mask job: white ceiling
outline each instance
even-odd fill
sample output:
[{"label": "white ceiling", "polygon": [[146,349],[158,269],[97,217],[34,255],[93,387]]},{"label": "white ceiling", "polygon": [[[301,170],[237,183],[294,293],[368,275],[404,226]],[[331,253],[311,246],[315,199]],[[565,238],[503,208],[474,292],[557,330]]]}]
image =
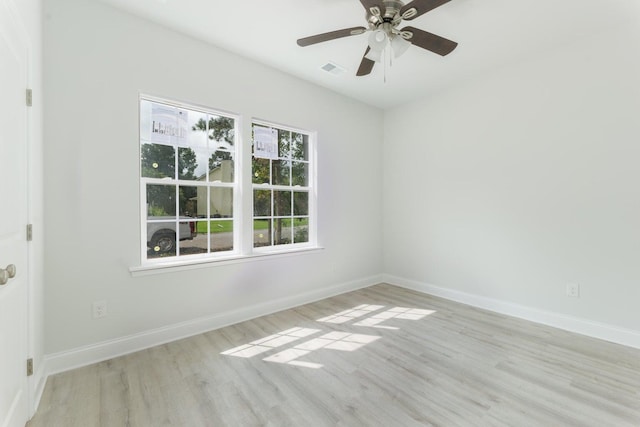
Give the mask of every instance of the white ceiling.
[{"label": "white ceiling", "polygon": [[[356,0],[101,0],[118,8],[249,58],[380,108],[389,108],[423,97],[441,88],[509,63],[565,45],[633,19],[637,22],[640,10],[637,0],[454,0],[406,24],[443,36],[460,44],[449,56],[443,57],[413,46],[389,68],[377,63],[370,76],[358,77],[354,76],[366,47],[367,34],[344,38],[302,48],[296,45],[297,38],[354,26],[366,26],[364,7]],[[342,75],[332,75],[319,68],[328,62],[334,62],[347,70]]]}]

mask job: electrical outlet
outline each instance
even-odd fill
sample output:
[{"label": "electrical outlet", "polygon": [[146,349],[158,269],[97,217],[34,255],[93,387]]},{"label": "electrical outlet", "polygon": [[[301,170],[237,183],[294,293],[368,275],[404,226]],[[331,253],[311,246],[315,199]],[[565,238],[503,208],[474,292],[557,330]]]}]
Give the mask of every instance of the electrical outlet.
[{"label": "electrical outlet", "polygon": [[580,296],[580,288],[579,284],[567,284],[566,287],[566,294],[568,297],[577,298]]},{"label": "electrical outlet", "polygon": [[93,317],[94,319],[99,318],[101,318],[107,316],[107,301],[95,301],[92,305]]}]

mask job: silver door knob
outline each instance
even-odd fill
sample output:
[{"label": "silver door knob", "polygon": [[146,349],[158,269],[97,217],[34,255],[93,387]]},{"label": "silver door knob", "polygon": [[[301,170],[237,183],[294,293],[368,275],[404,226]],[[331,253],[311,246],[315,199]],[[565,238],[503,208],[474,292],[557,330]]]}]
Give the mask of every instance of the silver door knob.
[{"label": "silver door knob", "polygon": [[10,264],[4,269],[0,268],[0,285],[5,285],[9,280],[11,278],[15,277],[16,273],[16,266],[12,264]]}]

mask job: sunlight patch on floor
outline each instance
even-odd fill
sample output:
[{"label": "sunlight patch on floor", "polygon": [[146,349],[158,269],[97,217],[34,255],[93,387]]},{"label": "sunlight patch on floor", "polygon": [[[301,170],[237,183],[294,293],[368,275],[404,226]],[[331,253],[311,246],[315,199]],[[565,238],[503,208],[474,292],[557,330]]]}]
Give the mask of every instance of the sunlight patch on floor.
[{"label": "sunlight patch on floor", "polygon": [[[319,329],[296,327],[251,342],[223,352],[220,354],[244,358],[250,358],[283,347],[288,347],[262,359],[263,361],[317,369],[322,368],[322,364],[309,361],[299,360],[315,351],[325,349],[349,352],[355,351],[381,338],[380,336],[338,331],[333,331],[297,344],[292,343],[322,331]],[[354,321],[353,326],[367,327],[394,330],[399,330],[397,326],[382,325],[383,322],[391,320],[419,320],[436,312],[432,310],[402,307],[395,307],[382,311],[386,307],[382,305],[362,304],[350,309],[342,311],[316,320],[320,323],[343,324]]]},{"label": "sunlight patch on floor", "polygon": [[321,368],[323,365],[316,363],[295,360],[312,352],[323,348],[342,351],[354,351],[382,337],[377,336],[339,332],[335,331],[297,345],[295,347],[281,351],[273,355],[263,359],[265,361],[279,363],[283,363],[300,366],[316,368]]},{"label": "sunlight patch on floor", "polygon": [[313,329],[296,327],[252,342],[248,344],[242,345],[223,352],[220,354],[234,356],[238,357],[249,358],[285,345],[321,331],[318,329]]}]

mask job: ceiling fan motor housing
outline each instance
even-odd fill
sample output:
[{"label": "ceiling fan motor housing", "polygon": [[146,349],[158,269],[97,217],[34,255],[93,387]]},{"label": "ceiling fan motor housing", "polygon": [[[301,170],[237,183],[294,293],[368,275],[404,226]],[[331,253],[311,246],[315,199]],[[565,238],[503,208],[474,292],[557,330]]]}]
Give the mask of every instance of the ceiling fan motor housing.
[{"label": "ceiling fan motor housing", "polygon": [[379,12],[373,8],[367,10],[366,16],[370,29],[374,30],[386,23],[393,28],[397,26],[401,22],[402,18],[400,11],[404,4],[402,1],[396,0],[386,0],[382,2],[382,9],[379,14],[374,12]]}]

